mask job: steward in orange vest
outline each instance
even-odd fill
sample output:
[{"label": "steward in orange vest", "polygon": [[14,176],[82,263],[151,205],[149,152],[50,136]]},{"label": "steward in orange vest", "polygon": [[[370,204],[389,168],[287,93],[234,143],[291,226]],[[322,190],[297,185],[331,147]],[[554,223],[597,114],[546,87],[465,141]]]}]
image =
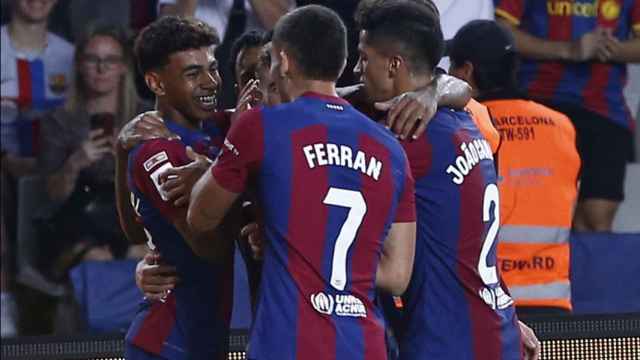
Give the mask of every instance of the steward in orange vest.
[{"label": "steward in orange vest", "polygon": [[580,162],[575,143],[575,131],[571,122],[566,116],[520,95],[516,89],[517,58],[510,33],[493,21],[476,20],[461,28],[450,45],[451,74],[467,81],[473,88],[474,96],[487,107],[501,138],[498,165],[501,227],[498,234],[498,246],[499,268],[520,311],[534,306],[550,312],[553,308],[563,311],[571,311],[569,237],[577,194],[577,182]]}]

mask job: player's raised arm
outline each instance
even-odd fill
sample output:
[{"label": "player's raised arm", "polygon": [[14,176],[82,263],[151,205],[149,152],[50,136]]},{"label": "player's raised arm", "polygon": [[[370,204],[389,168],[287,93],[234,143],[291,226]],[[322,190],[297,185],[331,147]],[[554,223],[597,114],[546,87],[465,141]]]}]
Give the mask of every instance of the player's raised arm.
[{"label": "player's raised arm", "polygon": [[424,132],[429,122],[439,107],[450,107],[456,109],[463,109],[471,98],[471,88],[466,82],[445,74],[440,74],[427,86],[412,92],[407,92],[385,102],[376,103],[375,107],[382,111],[388,111],[387,126],[402,139],[410,138],[417,139]]},{"label": "player's raised arm", "polygon": [[415,191],[414,184],[414,180],[407,162],[405,172],[405,182],[400,200],[397,207],[395,220],[385,240],[381,256],[376,275],[376,286],[381,289],[397,296],[402,295],[408,286],[411,277],[414,261],[415,251],[416,229]]}]

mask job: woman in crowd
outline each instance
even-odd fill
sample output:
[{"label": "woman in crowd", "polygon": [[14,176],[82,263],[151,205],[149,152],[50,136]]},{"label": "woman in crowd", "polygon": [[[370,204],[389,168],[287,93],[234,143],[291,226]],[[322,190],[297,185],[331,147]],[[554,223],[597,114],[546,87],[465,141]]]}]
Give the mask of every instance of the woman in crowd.
[{"label": "woman in crowd", "polygon": [[[113,139],[121,125],[143,110],[134,86],[129,39],[125,31],[110,25],[96,25],[89,28],[77,43],[74,61],[75,78],[66,104],[42,122],[42,147],[39,160],[41,170],[46,178],[47,190],[50,198],[56,205],[54,210],[49,212],[39,226],[45,236],[50,236],[54,239],[42,239],[42,245],[52,250],[39,252],[58,263],[48,263],[61,272],[79,260],[108,260],[126,253],[127,243],[118,224],[114,201],[114,170]],[[64,255],[55,259],[50,254]]]}]

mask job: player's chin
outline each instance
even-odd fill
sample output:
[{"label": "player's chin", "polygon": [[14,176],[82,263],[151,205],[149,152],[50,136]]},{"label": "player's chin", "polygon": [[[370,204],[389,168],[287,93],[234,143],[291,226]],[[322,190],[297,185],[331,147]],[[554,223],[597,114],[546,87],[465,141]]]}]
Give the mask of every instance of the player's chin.
[{"label": "player's chin", "polygon": [[192,107],[193,111],[192,112],[194,116],[195,117],[199,120],[204,120],[210,118],[213,113],[217,110],[217,104],[214,102],[213,104],[209,104],[205,105],[200,103],[196,104]]}]

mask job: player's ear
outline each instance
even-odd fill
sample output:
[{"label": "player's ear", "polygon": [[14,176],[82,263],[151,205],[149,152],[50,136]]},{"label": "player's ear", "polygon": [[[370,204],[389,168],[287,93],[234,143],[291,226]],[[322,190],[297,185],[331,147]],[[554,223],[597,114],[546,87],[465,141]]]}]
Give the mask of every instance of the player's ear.
[{"label": "player's ear", "polygon": [[285,50],[281,50],[279,56],[280,54],[280,62],[279,73],[278,75],[283,78],[288,77],[290,70],[290,66],[291,66],[289,57],[286,51]]},{"label": "player's ear", "polygon": [[388,67],[389,77],[395,77],[398,73],[402,64],[403,64],[404,60],[402,57],[398,56],[393,56],[389,58]]},{"label": "player's ear", "polygon": [[149,71],[144,74],[144,79],[146,84],[151,91],[157,96],[164,96],[166,93],[164,84],[158,73],[154,71]]}]

